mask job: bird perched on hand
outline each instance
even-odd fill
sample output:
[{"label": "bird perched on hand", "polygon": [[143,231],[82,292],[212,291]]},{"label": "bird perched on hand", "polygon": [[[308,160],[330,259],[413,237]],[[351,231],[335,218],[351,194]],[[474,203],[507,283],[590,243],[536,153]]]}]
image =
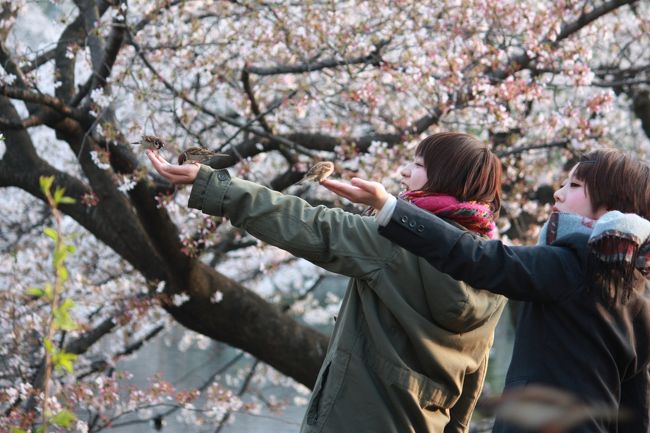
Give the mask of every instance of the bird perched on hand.
[{"label": "bird perched on hand", "polygon": [[199,147],[191,147],[182,152],[178,157],[178,164],[181,165],[186,162],[201,163],[206,161],[214,157],[221,156],[228,156],[227,154],[219,153],[206,149]]},{"label": "bird perched on hand", "polygon": [[142,135],[141,140],[137,142],[133,142],[132,144],[140,144],[144,148],[150,148],[154,149],[159,150],[165,147],[165,143],[163,139],[154,135]]},{"label": "bird perched on hand", "polygon": [[327,161],[322,161],[317,163],[309,169],[299,184],[306,182],[321,182],[333,173],[334,169],[334,163]]}]

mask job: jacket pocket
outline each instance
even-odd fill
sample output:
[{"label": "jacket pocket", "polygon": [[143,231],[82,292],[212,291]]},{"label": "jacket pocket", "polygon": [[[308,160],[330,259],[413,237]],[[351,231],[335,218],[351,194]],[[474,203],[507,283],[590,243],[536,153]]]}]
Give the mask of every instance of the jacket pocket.
[{"label": "jacket pocket", "polygon": [[449,409],[455,404],[459,396],[449,391],[443,385],[438,383],[423,375],[410,370],[405,369],[400,375],[400,380],[394,381],[393,386],[406,391],[419,403],[420,408],[426,410]]},{"label": "jacket pocket", "polygon": [[405,392],[419,405],[421,409],[449,409],[455,404],[459,397],[458,392],[453,392],[441,383],[437,382],[426,376],[408,368],[403,366],[396,365],[374,353],[373,355],[368,357],[367,362],[380,377],[388,384],[395,389]]},{"label": "jacket pocket", "polygon": [[319,377],[306,415],[306,424],[310,426],[323,425],[338,394],[348,367],[350,356],[347,352],[338,351],[333,354],[331,359],[324,368],[322,373]]}]

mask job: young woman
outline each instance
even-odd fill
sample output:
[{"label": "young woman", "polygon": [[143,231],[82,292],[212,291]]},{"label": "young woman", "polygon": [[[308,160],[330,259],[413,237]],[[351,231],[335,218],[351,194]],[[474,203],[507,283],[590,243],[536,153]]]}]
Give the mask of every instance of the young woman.
[{"label": "young woman", "polygon": [[[321,206],[313,207],[297,197],[282,194],[251,182],[230,177],[227,171],[196,165],[170,165],[153,151],[147,153],[159,173],[174,183],[194,183],[188,205],[210,214],[227,216],[233,225],[246,229],[251,235],[306,259],[328,270],[351,277],[328,349],[303,421],[301,432],[359,433],[428,432],[467,432],[470,418],[483,384],[495,326],[504,306],[505,297],[479,290],[457,281],[379,235],[375,219]],[[425,140],[418,146],[414,160],[402,173],[407,195],[415,204],[440,215],[462,232],[470,230],[475,236],[488,236],[493,230],[493,215],[499,208],[500,162],[481,142],[464,134],[441,134]]]},{"label": "young woman", "polygon": [[[584,155],[570,173],[566,182],[555,194],[554,211],[542,231],[538,247],[508,247],[497,241],[482,240],[460,231],[436,217],[389,196],[380,184],[356,179],[349,185],[333,181],[324,182],[325,186],[350,200],[371,205],[381,210],[378,216],[382,221],[381,234],[403,247],[426,259],[438,269],[469,284],[525,302],[518,323],[512,360],[506,379],[506,389],[533,384],[541,384],[569,391],[590,405],[627,408],[634,415],[627,423],[598,419],[597,412],[572,432],[650,432],[650,285],[646,276],[650,266],[650,167],[615,150],[599,150]],[[516,432],[516,427],[497,421],[494,432]]]}]

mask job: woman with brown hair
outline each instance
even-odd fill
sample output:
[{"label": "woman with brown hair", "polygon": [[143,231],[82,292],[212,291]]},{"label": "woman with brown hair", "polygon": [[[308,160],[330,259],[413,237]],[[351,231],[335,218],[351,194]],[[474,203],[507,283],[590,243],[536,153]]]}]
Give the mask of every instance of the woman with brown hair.
[{"label": "woman with brown hair", "polygon": [[[424,258],[441,271],[474,286],[515,299],[524,301],[518,322],[512,360],[506,379],[506,391],[531,385],[551,386],[572,393],[593,410],[584,412],[585,421],[569,432],[649,432],[650,428],[650,285],[648,277],[650,263],[650,167],[616,150],[597,150],[583,156],[570,172],[567,180],[555,194],[553,212],[542,230],[538,246],[510,248],[499,241],[491,241],[469,236],[434,216],[389,196],[380,184],[356,179],[349,185],[333,181],[323,182],[326,187],[355,202],[366,203],[379,209],[380,233],[397,244]],[[633,418],[625,423],[603,418],[599,407],[628,409]],[[498,420],[493,432],[520,432],[517,427]]]},{"label": "woman with brown hair", "polygon": [[[376,219],[322,206],[314,207],[296,197],[282,194],[251,182],[231,177],[226,170],[216,170],[196,164],[178,166],[169,164],[156,153],[149,150],[148,155],[157,171],[173,183],[194,183],[188,205],[210,214],[227,216],[233,225],[247,230],[251,235],[306,259],[328,270],[351,277],[327,352],[302,424],[301,432],[357,433],[362,432],[385,433],[401,432],[436,433],[467,432],[471,415],[483,385],[494,329],[506,301],[502,296],[475,289],[437,270],[422,259],[395,245],[378,234]],[[494,214],[499,211],[500,163],[484,144],[467,134],[437,134],[419,144],[413,161],[401,172],[406,197],[417,206],[439,215],[459,230],[488,239],[494,231]]]}]

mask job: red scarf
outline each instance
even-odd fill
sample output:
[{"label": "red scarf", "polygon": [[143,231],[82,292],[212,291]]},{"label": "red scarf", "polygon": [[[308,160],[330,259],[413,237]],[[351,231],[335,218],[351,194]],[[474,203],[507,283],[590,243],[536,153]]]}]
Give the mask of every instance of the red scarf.
[{"label": "red scarf", "polygon": [[400,197],[423,209],[428,211],[440,217],[451,220],[461,225],[467,229],[480,235],[485,236],[491,239],[496,235],[496,226],[494,222],[494,215],[488,205],[474,201],[466,202],[459,202],[455,197],[448,195],[431,193],[423,191],[408,191],[401,194]]}]

